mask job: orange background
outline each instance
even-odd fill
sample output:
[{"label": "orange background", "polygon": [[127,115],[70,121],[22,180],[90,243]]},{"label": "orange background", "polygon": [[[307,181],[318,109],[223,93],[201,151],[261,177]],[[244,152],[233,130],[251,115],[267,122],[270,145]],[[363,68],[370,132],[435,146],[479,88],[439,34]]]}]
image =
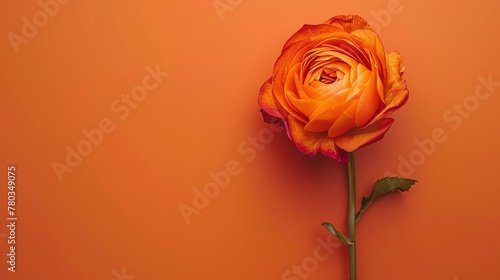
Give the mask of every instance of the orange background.
[{"label": "orange background", "polygon": [[[390,172],[398,175],[398,167],[406,160],[414,167],[403,174],[421,181],[409,193],[388,195],[374,203],[358,225],[358,279],[456,280],[498,279],[500,205],[498,179],[500,86],[494,86],[489,97],[474,105],[474,94],[480,76],[500,82],[498,5],[488,1],[442,3],[430,1],[393,0],[361,1],[304,1],[222,0],[214,2],[223,10],[218,13],[213,0],[165,1],[84,0],[58,4],[59,11],[15,50],[7,34],[22,35],[23,17],[30,19],[42,9],[38,1],[2,1],[0,5],[1,96],[0,125],[1,187],[0,196],[0,279],[117,279],[133,275],[135,280],[168,279],[282,279],[285,272],[314,254],[318,238],[326,240],[327,232],[319,223],[329,221],[346,233],[346,181],[344,167],[325,157],[309,157],[298,152],[282,132],[267,134],[256,100],[259,87],[267,79],[286,39],[305,23],[316,24],[338,14],[360,14],[378,30],[387,51],[399,50],[404,59],[411,100],[394,115],[396,121],[384,140],[357,152],[358,203],[374,181]],[[7,272],[6,218],[7,214],[7,165],[17,166],[17,273]],[[116,129],[103,135],[102,141],[59,181],[52,162],[64,164],[68,145],[73,149],[86,138],[81,131],[97,129],[101,120],[108,118]],[[194,192],[213,180],[209,172],[219,172],[235,161],[240,171],[205,207],[185,221],[178,205],[193,205]],[[170,74],[125,116],[111,110],[112,103],[142,84],[148,66],[157,67]],[[347,248],[339,247],[307,275],[308,279],[347,279]],[[446,140],[424,155],[415,141],[429,139],[436,128],[444,130]],[[453,109],[465,101],[470,102],[463,117]],[[269,141],[252,146],[249,141],[259,135]]]}]

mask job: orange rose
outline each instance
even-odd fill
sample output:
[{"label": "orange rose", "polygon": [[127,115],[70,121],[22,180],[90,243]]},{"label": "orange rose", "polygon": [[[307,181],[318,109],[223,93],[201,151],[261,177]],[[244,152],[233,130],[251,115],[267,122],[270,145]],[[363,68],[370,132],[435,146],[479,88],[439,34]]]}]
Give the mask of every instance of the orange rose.
[{"label": "orange rose", "polygon": [[409,93],[405,82],[402,78],[404,67],[400,54],[396,52],[386,54],[378,36],[370,27],[365,20],[358,16],[336,16],[320,25],[305,25],[286,42],[274,67],[273,76],[261,87],[258,100],[265,121],[284,125],[291,140],[300,151],[309,155],[315,155],[319,152],[333,158],[342,163],[349,162],[348,153],[381,139],[395,120],[386,117],[406,103]]}]

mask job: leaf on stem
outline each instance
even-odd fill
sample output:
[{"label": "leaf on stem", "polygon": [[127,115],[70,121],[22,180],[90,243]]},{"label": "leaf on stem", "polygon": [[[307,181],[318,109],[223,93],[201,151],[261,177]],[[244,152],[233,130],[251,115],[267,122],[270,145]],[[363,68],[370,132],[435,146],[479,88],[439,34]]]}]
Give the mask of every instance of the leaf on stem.
[{"label": "leaf on stem", "polygon": [[327,222],[323,222],[322,225],[323,226],[333,235],[337,237],[341,243],[342,243],[345,245],[353,245],[354,243],[352,242],[345,236],[340,232],[336,230],[336,228],[331,224]]},{"label": "leaf on stem", "polygon": [[395,190],[398,190],[402,192],[409,191],[412,185],[419,181],[416,180],[396,177],[387,177],[377,180],[372,189],[371,195],[368,197],[362,197],[362,205],[359,211],[356,216],[356,222],[359,221],[361,216],[371,204],[374,201],[378,198],[386,194]]}]

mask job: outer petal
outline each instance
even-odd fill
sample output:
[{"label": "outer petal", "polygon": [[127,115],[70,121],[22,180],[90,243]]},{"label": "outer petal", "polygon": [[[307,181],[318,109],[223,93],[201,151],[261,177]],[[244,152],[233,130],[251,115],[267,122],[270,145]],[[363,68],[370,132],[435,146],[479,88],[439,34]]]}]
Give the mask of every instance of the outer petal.
[{"label": "outer petal", "polygon": [[378,58],[383,59],[385,56],[384,48],[382,43],[377,33],[374,31],[368,28],[369,29],[364,29],[356,30],[352,32],[352,35],[356,36],[360,42],[362,42],[364,46],[368,48],[370,52],[371,53],[375,54]]},{"label": "outer petal", "polygon": [[385,99],[386,107],[374,117],[371,123],[375,122],[389,115],[400,108],[407,102],[409,95],[406,82],[401,77],[405,69],[400,55],[396,52],[392,52],[386,55],[387,60],[388,82]]},{"label": "outer petal", "polygon": [[375,60],[371,62],[375,66],[370,70],[375,71],[373,68],[381,68],[378,74],[383,76],[383,81],[387,80],[386,79],[385,74],[386,60],[386,56],[383,45],[377,33],[372,30],[369,29],[357,30],[352,33],[365,48],[364,52],[371,54]]},{"label": "outer petal", "polygon": [[402,76],[405,70],[405,68],[401,57],[398,52],[392,52],[386,55],[387,73],[388,77],[387,78],[388,89],[385,97],[385,103],[389,105],[398,94],[400,94],[406,90],[406,81],[402,80]]},{"label": "outer petal", "polygon": [[[350,33],[362,29],[372,29],[369,25],[364,19],[359,16],[355,15],[340,15],[332,18],[328,20],[323,24],[311,25],[305,25],[288,39],[283,48],[284,49],[297,42],[304,40],[309,41],[307,42],[322,40],[319,38],[336,38],[339,33]],[[336,33],[338,34],[331,34]]]},{"label": "outer petal", "polygon": [[344,163],[348,162],[348,157],[346,152],[337,148],[335,144],[334,138],[330,138],[326,133],[308,132],[304,130],[303,125],[300,121],[296,119],[292,116],[288,116],[288,120],[290,135],[293,142],[297,149],[303,153],[308,155],[313,156],[320,152],[324,155],[328,156],[334,159],[340,163]]},{"label": "outer petal", "polygon": [[287,123],[286,117],[281,114],[276,105],[277,105],[273,95],[272,89],[273,87],[272,83],[272,79],[268,79],[263,85],[260,90],[258,98],[258,101],[264,121],[268,123],[275,124],[279,124],[285,127],[288,137],[291,139],[288,122]]},{"label": "outer petal", "polygon": [[355,128],[343,135],[335,138],[335,142],[337,146],[346,151],[351,152],[356,150],[364,146],[378,141],[382,139],[395,120],[390,118],[385,118],[371,125],[364,129]]},{"label": "outer petal", "polygon": [[406,88],[401,92],[395,96],[391,103],[376,116],[374,118],[371,122],[370,125],[375,122],[387,116],[388,116],[397,110],[401,107],[407,102],[408,98],[408,91]]},{"label": "outer petal", "polygon": [[356,15],[340,15],[332,18],[326,21],[325,24],[329,24],[336,28],[341,29],[342,31],[350,33],[356,30],[363,29],[371,29],[371,28],[367,22],[361,17]]},{"label": "outer petal", "polygon": [[[284,119],[283,115],[279,112],[274,99],[272,91],[272,80],[268,79],[263,85],[260,90],[258,98],[258,103],[260,107],[264,112],[273,117],[278,118],[283,120]],[[265,118],[266,120],[266,116],[264,116]],[[270,121],[265,120],[268,122]]]},{"label": "outer petal", "polygon": [[284,115],[292,112],[292,110],[296,110],[287,102],[285,95],[285,86],[287,81],[287,77],[293,77],[293,73],[290,73],[291,69],[302,59],[302,55],[310,49],[314,45],[312,44],[309,45],[304,42],[299,42],[295,44],[284,50],[275,63],[272,81],[272,91],[278,110]]},{"label": "outer petal", "polygon": [[309,42],[314,41],[319,42],[322,40],[317,38],[334,38],[337,36],[331,33],[337,33],[337,34],[345,32],[343,28],[337,26],[333,26],[329,24],[319,24],[317,25],[305,25],[289,38],[283,47],[283,50],[287,48],[293,44],[300,41],[305,41]]}]

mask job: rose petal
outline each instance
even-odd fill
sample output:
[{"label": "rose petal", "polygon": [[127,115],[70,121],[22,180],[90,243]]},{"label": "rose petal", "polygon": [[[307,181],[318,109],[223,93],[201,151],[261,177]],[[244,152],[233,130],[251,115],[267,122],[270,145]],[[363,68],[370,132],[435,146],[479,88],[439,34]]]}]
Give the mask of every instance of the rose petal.
[{"label": "rose petal", "polygon": [[[282,53],[275,64],[274,69],[274,75],[272,79],[272,83],[273,85],[272,90],[278,109],[284,115],[290,113],[294,110],[291,106],[286,99],[285,94],[285,86],[287,79],[289,76],[293,77],[293,73],[290,73],[290,69],[294,66],[293,61],[297,65],[297,60],[303,56],[301,55],[314,45],[306,45],[299,43],[294,45],[282,52]],[[294,89],[293,92],[297,92]]]},{"label": "rose petal", "polygon": [[379,106],[380,100],[377,89],[376,83],[376,79],[377,75],[373,72],[371,72],[369,80],[362,86],[358,106],[356,111],[355,122],[356,126],[361,127],[372,118],[374,113],[375,113]]},{"label": "rose petal", "polygon": [[298,42],[303,41],[309,42],[313,41],[317,42],[323,40],[319,38],[335,38],[345,31],[341,28],[328,24],[308,25],[306,24],[289,38],[283,47],[283,50]]},{"label": "rose petal", "polygon": [[284,119],[283,115],[279,112],[273,96],[272,89],[272,80],[268,79],[263,85],[260,90],[258,98],[258,103],[261,109],[263,110],[268,114],[272,116],[277,118]]},{"label": "rose petal", "polygon": [[390,118],[385,118],[375,123],[364,129],[354,128],[347,133],[341,136],[335,138],[335,142],[337,146],[346,151],[351,152],[356,150],[366,145],[373,143],[382,139],[395,120]]},{"label": "rose petal", "polygon": [[303,129],[303,124],[292,116],[289,116],[288,121],[290,131],[290,135],[293,142],[297,149],[303,153],[308,155],[313,156],[320,152],[324,155],[328,156],[334,159],[340,163],[345,163],[349,160],[346,152],[336,147],[335,143],[333,138],[328,137],[326,133],[320,133],[308,132]]},{"label": "rose petal", "polygon": [[396,97],[392,100],[391,104],[388,105],[378,114],[370,121],[369,125],[387,116],[388,116],[397,110],[401,107],[407,102],[408,98],[408,90],[406,89],[402,92],[395,96]]},{"label": "rose petal", "polygon": [[329,129],[328,132],[328,136],[331,137],[336,137],[341,135],[345,133],[354,127],[355,127],[355,117],[356,109],[358,104],[358,100],[352,100],[352,101],[350,105],[337,119]]},{"label": "rose petal", "polygon": [[278,124],[282,122],[282,119],[279,118],[271,115],[267,113],[267,112],[262,109],[260,111],[263,117],[263,120],[268,123],[273,124]]},{"label": "rose petal", "polygon": [[299,94],[299,99],[291,95],[286,95],[287,99],[291,104],[294,107],[307,119],[303,119],[302,117],[297,117],[306,123],[309,119],[311,115],[322,102],[318,100],[309,98],[304,90],[311,91],[315,89],[309,89],[300,83],[296,77],[295,81],[296,89]]},{"label": "rose petal", "polygon": [[359,16],[355,15],[340,15],[332,18],[326,21],[325,24],[329,24],[334,27],[346,32],[352,32],[356,30],[363,29],[370,29],[369,25],[364,19]]},{"label": "rose petal", "polygon": [[304,84],[298,79],[298,75],[296,75],[295,78],[295,84],[297,88],[299,96],[302,99],[317,99],[321,96],[317,89],[311,86]]},{"label": "rose petal", "polygon": [[[299,119],[304,123],[308,121],[308,117],[302,113],[302,109],[296,106],[297,102],[293,101],[300,100],[299,97],[298,90],[296,85],[295,78],[300,68],[300,64],[297,63],[289,70],[284,87],[285,94],[284,95],[284,102],[286,102],[286,107],[292,109],[287,111],[289,113]],[[279,103],[283,104],[282,102]]]},{"label": "rose petal", "polygon": [[320,104],[312,114],[311,113],[310,119],[314,119],[315,118],[319,115],[328,110],[335,110],[335,106],[337,106],[340,104],[344,103],[346,98],[345,97],[347,93],[347,90],[341,93],[339,92],[336,94],[331,96]]},{"label": "rose petal", "polygon": [[368,125],[380,119],[384,118],[400,108],[407,102],[409,95],[409,90],[408,92],[406,81],[402,80],[401,76],[405,69],[400,55],[396,52],[392,52],[387,55],[388,85],[386,91],[387,92],[384,101],[386,104],[385,108],[375,116]]},{"label": "rose petal", "polygon": [[392,103],[392,99],[406,88],[406,82],[402,80],[402,76],[405,70],[401,56],[398,52],[392,52],[386,55],[387,73],[387,81],[388,87],[387,92],[385,96],[385,103],[388,104]]},{"label": "rose petal", "polygon": [[[372,30],[368,29],[361,30],[357,30],[352,33],[364,47],[364,52],[370,54],[374,57],[376,62],[378,66],[385,68],[386,64],[385,53],[383,45],[377,33]],[[379,73],[381,74],[386,71]],[[384,70],[386,69],[381,69]]]},{"label": "rose petal", "polygon": [[368,67],[370,67],[369,51],[367,51],[362,42],[359,42],[359,38],[350,34],[349,34],[344,38],[334,38],[326,40],[321,43],[321,46],[327,46],[338,52],[342,53],[349,56],[354,59],[357,63],[361,63]]},{"label": "rose petal", "polygon": [[328,106],[324,106],[325,110],[319,114],[315,114],[315,117],[310,120],[304,127],[305,130],[311,132],[327,132],[336,120],[343,114],[345,110],[351,106],[352,101],[346,101],[348,102],[332,103]]}]

